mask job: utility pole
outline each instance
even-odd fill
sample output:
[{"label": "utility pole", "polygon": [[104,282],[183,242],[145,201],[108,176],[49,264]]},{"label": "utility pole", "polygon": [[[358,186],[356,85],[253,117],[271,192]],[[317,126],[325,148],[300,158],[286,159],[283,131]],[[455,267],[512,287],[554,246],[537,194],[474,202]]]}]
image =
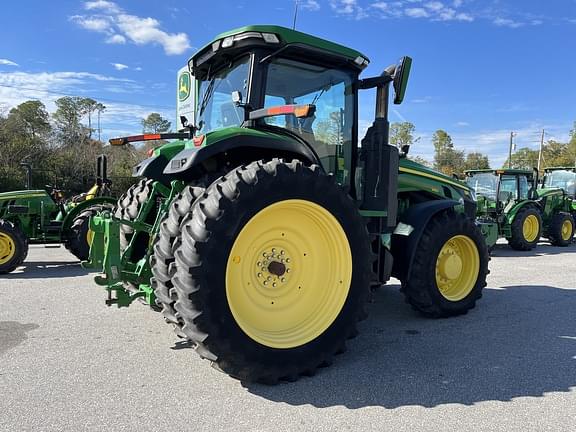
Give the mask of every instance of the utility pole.
[{"label": "utility pole", "polygon": [[515,134],[514,132],[510,132],[509,151],[508,167],[509,169],[512,168],[512,158],[513,140]]},{"label": "utility pole", "polygon": [[544,143],[545,131],[543,128],[541,135],[540,147],[539,152],[538,162],[538,166],[537,166],[539,173],[541,169],[541,165],[543,154],[543,149]]},{"label": "utility pole", "polygon": [[295,0],[295,7],[293,21],[293,30],[295,30],[296,26],[297,17],[299,4],[299,0]]}]

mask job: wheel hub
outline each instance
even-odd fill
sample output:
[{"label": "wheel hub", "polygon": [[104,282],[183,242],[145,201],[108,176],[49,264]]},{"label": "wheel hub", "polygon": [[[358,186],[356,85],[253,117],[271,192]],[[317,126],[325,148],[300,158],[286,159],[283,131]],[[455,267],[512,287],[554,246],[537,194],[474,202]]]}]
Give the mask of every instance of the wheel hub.
[{"label": "wheel hub", "polygon": [[565,241],[570,240],[570,237],[572,233],[572,222],[569,220],[567,220],[563,223],[561,231],[562,239]]},{"label": "wheel hub", "polygon": [[459,301],[466,297],[473,289],[476,283],[480,267],[480,257],[476,245],[472,239],[464,235],[457,235],[448,240],[441,249],[438,255],[436,263],[436,284],[442,296],[450,301]]},{"label": "wheel hub", "polygon": [[536,216],[532,215],[528,215],[524,221],[523,226],[523,234],[526,241],[531,242],[535,240],[538,235],[539,229],[539,222]]},{"label": "wheel hub", "polygon": [[275,288],[288,282],[289,278],[289,274],[292,271],[291,266],[292,260],[284,248],[279,246],[280,247],[273,247],[262,251],[258,256],[259,258],[255,265],[256,269],[256,277],[261,286],[265,288]]},{"label": "wheel hub", "polygon": [[450,280],[455,280],[461,274],[462,270],[462,261],[460,257],[456,255],[454,250],[448,249],[440,258],[439,268],[440,274],[443,279]]},{"label": "wheel hub", "polygon": [[5,234],[0,233],[0,264],[3,264],[9,261],[14,256],[15,250],[15,246],[14,242],[11,237]]}]

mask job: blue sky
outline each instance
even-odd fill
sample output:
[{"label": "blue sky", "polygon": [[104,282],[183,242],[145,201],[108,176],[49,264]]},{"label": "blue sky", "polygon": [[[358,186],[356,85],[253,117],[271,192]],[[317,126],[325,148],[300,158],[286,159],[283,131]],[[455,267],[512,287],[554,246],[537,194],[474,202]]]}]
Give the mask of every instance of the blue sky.
[{"label": "blue sky", "polygon": [[[506,157],[509,132],[515,130],[517,146],[537,147],[540,129],[546,129],[548,138],[567,140],[576,112],[576,0],[390,0],[301,0],[297,29],[361,50],[372,60],[363,76],[376,75],[403,55],[413,56],[414,64],[405,104],[393,108],[391,121],[407,120],[414,123],[420,140],[411,152],[432,159],[431,134],[438,128],[448,130],[458,148],[488,153],[493,165],[500,165]],[[140,132],[139,120],[155,110],[173,120],[175,108],[175,88],[176,72],[196,50],[220,32],[247,24],[269,24],[291,26],[294,0],[180,1],[176,0],[152,1],[137,0],[45,1],[3,1],[0,54],[0,109],[6,110],[27,99],[40,98],[52,112],[54,99],[62,95],[91,96],[109,107],[101,119],[104,137]],[[367,93],[361,97],[361,127],[369,125],[373,111],[373,94]]]}]

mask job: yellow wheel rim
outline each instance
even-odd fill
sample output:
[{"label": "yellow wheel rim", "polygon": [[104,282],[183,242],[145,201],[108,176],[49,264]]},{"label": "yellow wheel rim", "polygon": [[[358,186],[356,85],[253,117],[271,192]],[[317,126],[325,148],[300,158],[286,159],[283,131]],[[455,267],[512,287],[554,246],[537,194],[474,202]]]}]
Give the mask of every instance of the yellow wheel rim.
[{"label": "yellow wheel rim", "polygon": [[348,240],[342,226],[330,212],[313,202],[302,200],[286,200],[268,206],[251,218],[238,235],[231,250],[226,269],[226,293],[229,306],[235,321],[250,338],[265,346],[285,349],[301,346],[313,340],[325,332],[336,319],[345,303],[350,287],[352,275],[352,256]]},{"label": "yellow wheel rim", "polygon": [[16,247],[14,241],[11,236],[5,233],[0,232],[0,265],[8,263],[14,256]]},{"label": "yellow wheel rim", "polygon": [[523,226],[523,234],[525,241],[532,242],[537,239],[539,232],[540,227],[538,218],[534,215],[528,215],[524,221]]},{"label": "yellow wheel rim", "polygon": [[89,228],[86,234],[86,239],[88,246],[91,246],[93,241],[94,236],[94,232],[90,229]]},{"label": "yellow wheel rim", "polygon": [[441,249],[436,260],[436,284],[442,296],[451,301],[458,301],[464,299],[473,289],[477,281],[480,267],[480,254],[474,241],[468,237],[463,235],[457,235],[448,240]]},{"label": "yellow wheel rim", "polygon": [[567,219],[564,222],[561,229],[561,235],[563,240],[566,241],[570,240],[573,235],[573,225],[572,221]]}]

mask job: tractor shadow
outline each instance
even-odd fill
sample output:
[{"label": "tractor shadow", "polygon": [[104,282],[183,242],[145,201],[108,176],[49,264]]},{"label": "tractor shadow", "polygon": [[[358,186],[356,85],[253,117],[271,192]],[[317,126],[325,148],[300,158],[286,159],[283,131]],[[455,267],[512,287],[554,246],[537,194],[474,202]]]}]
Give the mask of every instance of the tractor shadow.
[{"label": "tractor shadow", "polygon": [[565,247],[552,246],[550,243],[544,242],[540,242],[535,249],[528,251],[518,251],[511,248],[505,243],[496,244],[491,253],[492,257],[504,258],[511,257],[519,257],[521,256],[530,257],[565,254],[576,254],[576,242],[570,245]]},{"label": "tractor shadow", "polygon": [[12,273],[0,275],[0,279],[12,280],[39,279],[68,278],[73,277],[84,276],[95,272],[95,271],[82,268],[79,261],[67,262],[35,261],[26,261]]},{"label": "tractor shadow", "polygon": [[250,392],[266,399],[298,406],[307,404],[322,408],[340,405],[352,409],[374,406],[393,408],[408,406],[433,407],[452,403],[470,405],[484,401],[508,401],[517,397],[541,397],[548,392],[569,392],[576,384],[576,290],[563,289],[547,286],[507,286],[499,289],[486,289],[477,309],[464,316],[449,319],[431,320],[420,317],[405,304],[400,293],[392,287],[385,287],[377,291],[370,307],[370,318],[360,325],[360,336],[348,343],[348,353],[336,358],[334,366],[320,371],[314,378],[303,378],[295,383],[273,386],[243,384]]}]

